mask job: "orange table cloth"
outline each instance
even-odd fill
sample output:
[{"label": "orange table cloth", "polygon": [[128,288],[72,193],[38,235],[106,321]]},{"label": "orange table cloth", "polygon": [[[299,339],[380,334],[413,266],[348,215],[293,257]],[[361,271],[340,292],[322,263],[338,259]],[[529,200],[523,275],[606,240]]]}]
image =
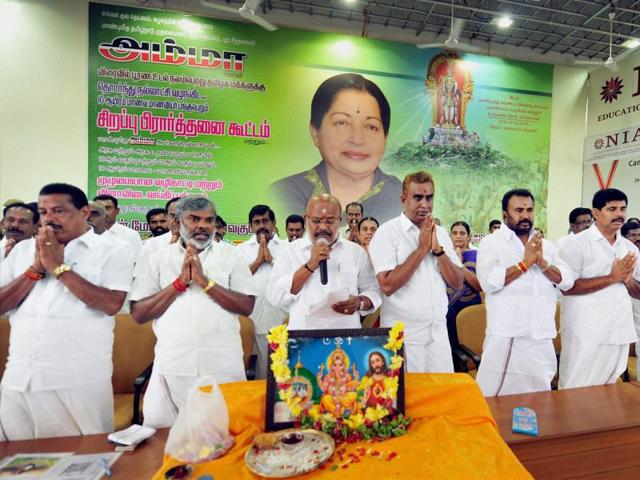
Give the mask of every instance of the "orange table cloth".
[{"label": "orange table cloth", "polygon": [[[324,478],[361,480],[379,478],[424,479],[428,478],[441,479],[481,478],[502,479],[529,479],[533,478],[520,463],[502,439],[490,410],[475,381],[466,374],[407,374],[405,378],[405,394],[406,414],[414,419],[407,435],[379,442],[362,442],[339,445],[332,459],[322,468],[304,476],[309,479]],[[266,387],[264,380],[220,385],[229,410],[230,432],[235,438],[236,444],[224,457],[195,466],[190,478],[195,480],[204,475],[211,475],[215,480],[259,478],[244,465],[245,453],[252,443],[253,436],[264,429]],[[165,472],[181,462],[166,456],[162,468],[154,475],[154,480],[163,480]],[[356,458],[360,461],[352,463],[349,459]],[[371,451],[381,453],[376,456],[371,455]],[[363,455],[365,449],[370,452]]]}]

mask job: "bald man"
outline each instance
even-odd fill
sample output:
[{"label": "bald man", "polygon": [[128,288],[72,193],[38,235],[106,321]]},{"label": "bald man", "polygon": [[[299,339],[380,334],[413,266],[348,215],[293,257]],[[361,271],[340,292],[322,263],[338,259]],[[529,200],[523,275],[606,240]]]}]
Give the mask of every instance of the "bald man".
[{"label": "bald man", "polygon": [[[273,306],[290,308],[289,329],[361,328],[360,316],[373,312],[382,303],[378,287],[368,255],[361,246],[340,237],[339,230],[342,209],[338,199],[327,194],[310,197],[307,205],[305,217],[306,233],[304,237],[285,245],[275,262],[267,290],[267,299]],[[325,285],[321,280],[321,263],[326,261],[327,279]]]}]

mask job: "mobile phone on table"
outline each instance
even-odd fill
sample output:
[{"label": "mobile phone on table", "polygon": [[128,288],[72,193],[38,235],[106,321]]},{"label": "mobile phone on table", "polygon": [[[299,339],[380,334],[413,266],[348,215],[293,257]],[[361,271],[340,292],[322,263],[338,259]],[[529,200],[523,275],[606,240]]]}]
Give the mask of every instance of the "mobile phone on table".
[{"label": "mobile phone on table", "polygon": [[533,409],[525,407],[517,407],[513,409],[512,426],[512,431],[515,433],[519,433],[534,436],[538,436],[538,425],[536,413]]}]

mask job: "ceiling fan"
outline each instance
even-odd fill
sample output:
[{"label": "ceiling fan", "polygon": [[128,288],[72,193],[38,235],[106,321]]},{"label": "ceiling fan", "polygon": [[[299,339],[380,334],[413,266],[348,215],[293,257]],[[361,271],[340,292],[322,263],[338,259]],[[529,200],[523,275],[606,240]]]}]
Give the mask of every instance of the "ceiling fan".
[{"label": "ceiling fan", "polygon": [[609,21],[609,54],[607,59],[603,61],[601,60],[575,60],[574,63],[581,65],[589,65],[604,66],[608,68],[614,68],[616,64],[622,57],[622,55],[626,56],[626,54],[622,54],[618,59],[615,59],[612,54],[613,32],[613,23],[616,13],[615,5],[611,0],[609,3],[609,11],[608,15]]},{"label": "ceiling fan", "polygon": [[245,0],[244,4],[239,8],[237,8],[212,2],[207,0],[201,0],[201,4],[205,7],[225,12],[238,14],[242,17],[256,24],[269,31],[273,31],[277,30],[277,27],[264,18],[256,14],[258,7],[262,4],[263,0]]},{"label": "ceiling fan", "polygon": [[471,52],[476,52],[480,51],[480,48],[469,44],[460,42],[458,39],[463,28],[464,24],[464,19],[458,18],[454,18],[454,0],[451,0],[450,30],[448,38],[443,43],[434,43],[420,44],[416,45],[418,49],[441,48],[452,50],[461,50]]}]

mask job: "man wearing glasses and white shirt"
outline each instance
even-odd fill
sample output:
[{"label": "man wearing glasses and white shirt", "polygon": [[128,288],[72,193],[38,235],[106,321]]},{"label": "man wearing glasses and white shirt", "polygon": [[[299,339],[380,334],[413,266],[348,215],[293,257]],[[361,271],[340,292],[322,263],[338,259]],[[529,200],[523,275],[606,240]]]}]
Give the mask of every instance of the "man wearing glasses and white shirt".
[{"label": "man wearing glasses and white shirt", "polygon": [[432,216],[434,193],[433,177],[428,172],[417,172],[406,176],[403,182],[401,199],[404,210],[401,215],[386,222],[377,230],[369,246],[369,252],[380,287],[384,294],[381,312],[381,326],[390,327],[397,321],[403,321],[406,327],[405,336],[406,365],[409,372],[453,372],[453,360],[446,327],[446,316],[448,304],[445,282],[457,289],[461,288],[463,280],[462,266],[446,229],[436,225]]},{"label": "man wearing glasses and white shirt", "polygon": [[[306,236],[284,246],[275,262],[267,292],[267,300],[273,305],[279,307],[289,307],[289,329],[318,329],[361,328],[360,315],[366,315],[374,311],[380,304],[381,300],[369,258],[363,248],[339,235],[341,207],[338,199],[326,193],[310,197],[306,210]],[[326,276],[320,271],[326,268]]]}]

